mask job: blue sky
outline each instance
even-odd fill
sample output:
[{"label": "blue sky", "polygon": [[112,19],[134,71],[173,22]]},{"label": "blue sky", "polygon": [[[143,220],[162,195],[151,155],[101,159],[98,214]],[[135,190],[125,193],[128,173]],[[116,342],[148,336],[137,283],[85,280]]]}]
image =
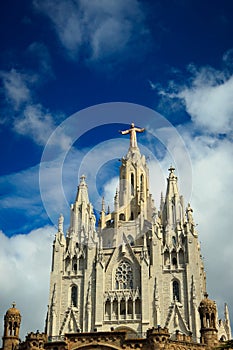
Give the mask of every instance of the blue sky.
[{"label": "blue sky", "polygon": [[[69,204],[74,200],[79,176],[85,171],[90,193],[90,198],[98,213],[102,194],[106,197],[110,205],[117,183],[119,160],[128,150],[128,138],[119,135],[118,130],[124,129],[133,121],[141,127],[146,127],[146,132],[138,137],[142,152],[146,154],[150,168],[151,180],[151,190],[158,208],[160,192],[165,190],[167,170],[171,162],[176,165],[181,193],[185,195],[185,203],[191,201],[201,240],[210,295],[222,306],[225,301],[231,304],[231,316],[233,311],[233,271],[232,259],[233,239],[231,233],[232,174],[233,66],[233,4],[231,0],[211,1],[162,0],[158,1],[114,0],[59,0],[55,2],[50,0],[18,1],[9,0],[0,4],[0,34],[0,141],[1,149],[0,186],[1,194],[0,217],[1,241],[0,276],[3,289],[1,310],[7,309],[10,303],[15,299],[24,316],[22,335],[27,331],[42,329],[47,304],[50,262],[50,250],[58,215],[61,211],[65,216],[65,226],[69,226]],[[39,291],[38,303],[40,307],[33,322],[29,317],[28,306],[33,307],[35,294]],[[18,284],[22,285],[16,298],[15,291]],[[216,274],[220,282],[216,287]],[[33,275],[37,266],[37,278]]]}]

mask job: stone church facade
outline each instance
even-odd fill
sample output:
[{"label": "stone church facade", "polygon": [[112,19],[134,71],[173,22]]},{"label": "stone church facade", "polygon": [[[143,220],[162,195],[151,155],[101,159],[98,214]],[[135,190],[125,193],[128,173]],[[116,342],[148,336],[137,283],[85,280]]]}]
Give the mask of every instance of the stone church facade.
[{"label": "stone church facade", "polygon": [[[220,340],[231,340],[231,330],[228,309],[225,304],[225,319],[219,322],[216,304],[208,298],[206,291],[206,278],[192,207],[185,202],[179,191],[175,169],[171,166],[168,173],[166,193],[156,208],[149,187],[149,172],[145,157],[140,152],[137,142],[137,133],[145,131],[132,125],[129,129],[120,133],[130,135],[130,145],[127,153],[121,160],[119,179],[119,187],[116,191],[114,199],[114,208],[112,212],[106,210],[103,198],[100,216],[97,226],[93,207],[90,201],[85,176],[81,177],[75,201],[70,208],[70,225],[66,236],[63,230],[63,215],[59,219],[58,230],[54,240],[51,272],[49,302],[45,334],[30,333],[20,348],[26,347],[37,336],[44,348],[63,349],[90,349],[94,348],[109,349],[135,348],[148,349],[166,348],[171,349],[196,349],[201,347],[205,349],[216,346]],[[5,331],[3,339],[3,349],[8,350],[6,340],[10,326],[5,324]]]}]

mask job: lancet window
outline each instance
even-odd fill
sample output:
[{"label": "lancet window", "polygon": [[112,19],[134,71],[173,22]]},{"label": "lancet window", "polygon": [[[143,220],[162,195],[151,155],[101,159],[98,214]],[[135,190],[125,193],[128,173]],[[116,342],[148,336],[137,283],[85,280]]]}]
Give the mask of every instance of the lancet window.
[{"label": "lancet window", "polygon": [[134,196],[134,175],[135,174],[131,173],[131,195]]},{"label": "lancet window", "polygon": [[143,174],[141,174],[140,181],[140,186],[141,198],[144,199],[144,178]]},{"label": "lancet window", "polygon": [[134,238],[130,235],[127,236],[128,241],[132,247],[133,245],[134,247],[135,241],[134,243]]},{"label": "lancet window", "polygon": [[9,325],[9,335],[12,336],[16,336],[17,334],[17,326],[18,328],[17,322],[11,322],[10,320]]},{"label": "lancet window", "polygon": [[77,299],[78,293],[77,286],[73,285],[71,289],[71,304],[72,306],[77,307]]},{"label": "lancet window", "polygon": [[173,281],[173,300],[179,301],[180,303],[180,290],[178,281],[174,280],[176,281]]},{"label": "lancet window", "polygon": [[75,256],[72,261],[72,267],[74,271],[77,271],[77,259]]}]

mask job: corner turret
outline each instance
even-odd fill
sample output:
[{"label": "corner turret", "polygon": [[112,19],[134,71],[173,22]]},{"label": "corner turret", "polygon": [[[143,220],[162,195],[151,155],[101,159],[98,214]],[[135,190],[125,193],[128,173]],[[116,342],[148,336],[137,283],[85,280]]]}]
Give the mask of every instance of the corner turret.
[{"label": "corner turret", "polygon": [[206,292],[204,298],[200,303],[199,310],[201,322],[201,342],[202,344],[206,344],[211,346],[216,345],[218,344],[218,340],[217,321],[217,310],[216,303],[208,298],[208,294]]},{"label": "corner turret", "polygon": [[3,350],[14,350],[18,347],[19,341],[20,343],[19,335],[21,320],[21,315],[19,310],[15,307],[16,305],[17,304],[13,303],[11,308],[8,309],[5,315],[4,320],[4,327],[3,346]]}]

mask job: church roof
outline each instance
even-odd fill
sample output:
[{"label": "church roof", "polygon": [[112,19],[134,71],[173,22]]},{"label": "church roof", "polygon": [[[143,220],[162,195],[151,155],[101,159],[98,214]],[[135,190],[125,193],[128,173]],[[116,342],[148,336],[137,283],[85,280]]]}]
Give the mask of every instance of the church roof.
[{"label": "church roof", "polygon": [[200,303],[200,307],[208,307],[215,308],[216,310],[216,305],[214,301],[208,298],[208,294],[206,292],[204,299],[202,299]]},{"label": "church roof", "polygon": [[9,315],[7,316],[12,315],[20,315],[20,311],[14,306],[17,304],[13,303],[12,302],[12,307],[7,310],[6,315]]}]

